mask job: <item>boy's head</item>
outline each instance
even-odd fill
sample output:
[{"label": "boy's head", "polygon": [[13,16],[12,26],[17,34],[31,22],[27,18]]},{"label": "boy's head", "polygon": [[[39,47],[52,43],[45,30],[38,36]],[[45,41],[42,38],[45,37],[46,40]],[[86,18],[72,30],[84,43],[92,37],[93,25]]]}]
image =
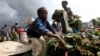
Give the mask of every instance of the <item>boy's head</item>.
[{"label": "boy's head", "polygon": [[47,9],[44,7],[39,8],[37,11],[39,19],[40,17],[42,20],[46,20],[48,15]]},{"label": "boy's head", "polygon": [[7,27],[9,25],[5,24],[4,27]]},{"label": "boy's head", "polygon": [[17,22],[16,20],[15,25],[18,25],[18,21]]},{"label": "boy's head", "polygon": [[65,9],[67,7],[68,3],[67,1],[62,1],[62,7]]}]

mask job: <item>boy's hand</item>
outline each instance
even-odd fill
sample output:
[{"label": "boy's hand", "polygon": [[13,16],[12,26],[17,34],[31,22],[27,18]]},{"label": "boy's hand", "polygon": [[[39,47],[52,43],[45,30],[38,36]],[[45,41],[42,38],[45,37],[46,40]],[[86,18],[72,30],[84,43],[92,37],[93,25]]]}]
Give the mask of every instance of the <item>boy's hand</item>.
[{"label": "boy's hand", "polygon": [[61,46],[64,46],[62,47],[66,48],[66,42],[60,37],[56,34],[55,35],[56,40],[57,39]]}]

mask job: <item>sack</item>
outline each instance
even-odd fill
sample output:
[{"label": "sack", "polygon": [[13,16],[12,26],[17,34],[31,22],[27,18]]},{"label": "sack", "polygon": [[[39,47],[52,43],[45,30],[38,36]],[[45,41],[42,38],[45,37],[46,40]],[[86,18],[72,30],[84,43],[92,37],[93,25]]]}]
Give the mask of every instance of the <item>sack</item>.
[{"label": "sack", "polygon": [[25,22],[24,20],[25,24],[30,25],[28,24],[33,24],[31,23],[35,20],[32,16],[28,16],[25,20]]},{"label": "sack", "polygon": [[21,37],[20,38],[21,42],[28,42],[28,40],[26,32],[22,32]]}]

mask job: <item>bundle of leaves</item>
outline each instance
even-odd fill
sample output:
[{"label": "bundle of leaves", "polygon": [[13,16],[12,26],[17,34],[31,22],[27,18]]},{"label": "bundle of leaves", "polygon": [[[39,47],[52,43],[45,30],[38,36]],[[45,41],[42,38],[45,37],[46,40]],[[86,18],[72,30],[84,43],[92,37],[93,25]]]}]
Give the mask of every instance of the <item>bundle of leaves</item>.
[{"label": "bundle of leaves", "polygon": [[47,49],[46,56],[64,56],[65,51],[64,50],[64,49],[60,47],[58,41],[57,43],[56,39],[50,39],[47,44]]},{"label": "bundle of leaves", "polygon": [[[77,34],[71,33],[69,34],[63,35],[62,38],[67,42],[65,43],[69,44],[73,46],[73,48],[68,49],[69,54],[67,55],[72,56],[78,56],[76,55],[81,56],[97,56],[97,52],[99,52],[100,50],[100,46],[99,42],[100,44],[100,39],[97,40],[88,38],[88,36],[84,38],[80,36],[82,35],[81,34]],[[46,52],[47,56],[62,56],[60,55],[64,56],[64,54],[65,50],[59,46],[59,43],[54,39],[50,39],[48,43],[47,41],[47,54]],[[67,46],[66,48],[68,48]]]},{"label": "bundle of leaves", "polygon": [[52,16],[52,19],[58,22],[60,22],[60,21],[62,18],[63,14],[63,10],[57,10],[57,8]]}]

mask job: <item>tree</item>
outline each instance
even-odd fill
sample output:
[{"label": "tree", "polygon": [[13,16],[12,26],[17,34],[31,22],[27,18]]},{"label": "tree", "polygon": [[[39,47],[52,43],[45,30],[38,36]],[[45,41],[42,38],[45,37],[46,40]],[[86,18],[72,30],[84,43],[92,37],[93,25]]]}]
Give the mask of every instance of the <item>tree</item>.
[{"label": "tree", "polygon": [[94,27],[97,27],[97,23],[96,19],[92,19],[91,22],[92,22]]},{"label": "tree", "polygon": [[96,18],[98,27],[100,27],[100,17],[98,17]]},{"label": "tree", "polygon": [[92,22],[94,27],[100,27],[100,17],[98,17],[91,20],[91,22]]}]

